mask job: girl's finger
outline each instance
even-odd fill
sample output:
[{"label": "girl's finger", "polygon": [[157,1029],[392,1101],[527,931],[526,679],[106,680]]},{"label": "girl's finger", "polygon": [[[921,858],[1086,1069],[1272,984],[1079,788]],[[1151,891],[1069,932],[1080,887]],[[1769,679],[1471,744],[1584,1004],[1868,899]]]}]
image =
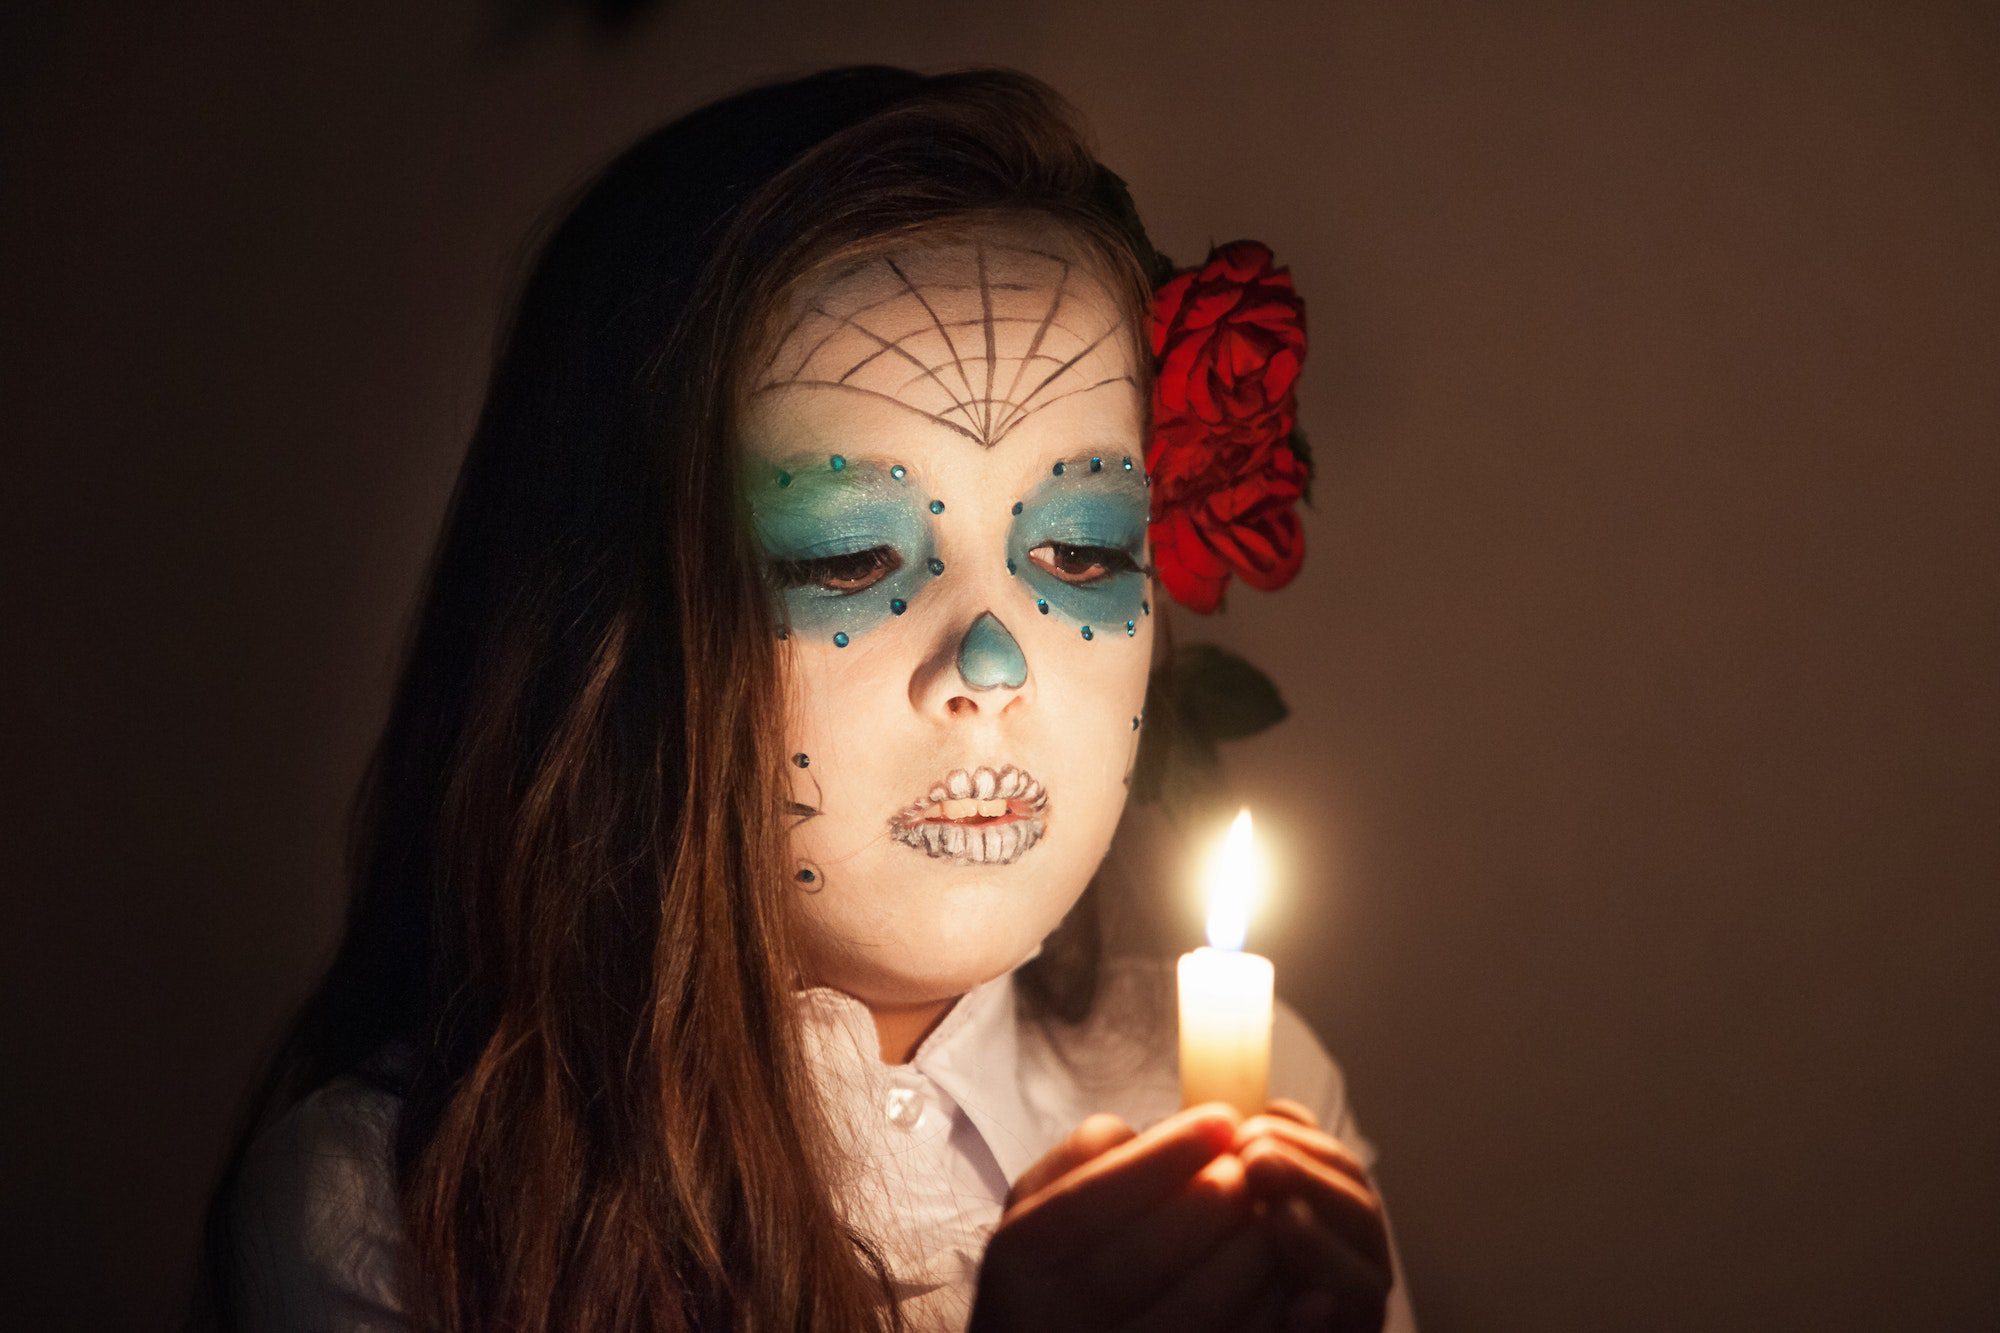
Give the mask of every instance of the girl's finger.
[{"label": "girl's finger", "polygon": [[1380,1205],[1372,1190],[1355,1182],[1351,1177],[1297,1150],[1271,1135],[1255,1141],[1242,1155],[1251,1192],[1277,1206],[1291,1196],[1301,1198],[1324,1225],[1382,1271],[1389,1272],[1391,1264],[1387,1234]]},{"label": "girl's finger", "polygon": [[[1296,1288],[1330,1295],[1330,1312],[1339,1316],[1338,1322],[1343,1328],[1350,1323],[1377,1333],[1393,1281],[1392,1272],[1378,1268],[1320,1224],[1300,1200],[1288,1200],[1285,1206],[1272,1207],[1262,1218],[1286,1276]],[[1317,1326],[1322,1331],[1335,1321],[1330,1315]]]},{"label": "girl's finger", "polygon": [[1157,1204],[1231,1144],[1238,1121],[1236,1113],[1220,1103],[1190,1108],[1105,1151],[1028,1197],[1004,1221],[998,1236],[1012,1232],[1015,1244],[1069,1243],[1078,1246],[1094,1244]]},{"label": "girl's finger", "polygon": [[1033,1164],[1016,1180],[1009,1193],[1006,1206],[1011,1209],[1017,1202],[1031,1197],[1058,1179],[1112,1148],[1135,1137],[1136,1133],[1124,1120],[1109,1114],[1098,1114],[1085,1118],[1059,1145]]},{"label": "girl's finger", "polygon": [[1320,1129],[1320,1124],[1316,1116],[1303,1103],[1287,1098],[1280,1098],[1269,1101],[1261,1115],[1277,1116],[1292,1120],[1312,1129]]},{"label": "girl's finger", "polygon": [[1325,1333],[1332,1327],[1338,1312],[1337,1300],[1329,1291],[1315,1289],[1302,1292],[1288,1303],[1283,1327],[1285,1333]]},{"label": "girl's finger", "polygon": [[1105,1308],[1119,1310],[1142,1308],[1168,1284],[1251,1220],[1251,1208],[1243,1164],[1232,1153],[1219,1153],[1182,1188],[1121,1233],[1081,1256],[1074,1272],[1103,1297]]},{"label": "girl's finger", "polygon": [[1272,1137],[1348,1176],[1357,1184],[1372,1191],[1372,1185],[1363,1167],[1340,1141],[1322,1132],[1270,1114],[1260,1114],[1244,1120],[1231,1147],[1241,1155],[1259,1137]]},{"label": "girl's finger", "polygon": [[1231,1234],[1224,1242],[1182,1274],[1136,1320],[1117,1326],[1125,1333],[1234,1333],[1250,1321],[1276,1281],[1276,1258],[1262,1228],[1247,1224]]}]

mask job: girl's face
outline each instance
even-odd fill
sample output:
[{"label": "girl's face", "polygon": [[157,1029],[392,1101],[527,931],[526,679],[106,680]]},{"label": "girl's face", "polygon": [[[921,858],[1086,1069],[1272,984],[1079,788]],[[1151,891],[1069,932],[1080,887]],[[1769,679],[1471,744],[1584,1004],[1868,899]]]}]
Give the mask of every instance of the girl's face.
[{"label": "girl's face", "polygon": [[912,245],[840,271],[798,299],[769,361],[752,369],[736,442],[750,521],[767,562],[784,636],[792,857],[812,978],[878,1005],[920,1004],[954,996],[1021,963],[1073,905],[1103,857],[1122,811],[1137,746],[1153,633],[1140,395],[1133,328],[1107,287],[1052,234]]}]

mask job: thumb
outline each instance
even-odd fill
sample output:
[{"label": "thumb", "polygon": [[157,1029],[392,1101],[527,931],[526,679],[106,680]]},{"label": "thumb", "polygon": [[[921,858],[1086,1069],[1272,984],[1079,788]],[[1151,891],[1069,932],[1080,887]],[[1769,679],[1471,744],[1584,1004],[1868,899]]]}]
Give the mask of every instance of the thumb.
[{"label": "thumb", "polygon": [[1086,1118],[1062,1141],[1025,1170],[1010,1189],[1005,1206],[1008,1211],[1108,1150],[1135,1137],[1135,1132],[1126,1122],[1115,1115],[1100,1113]]}]

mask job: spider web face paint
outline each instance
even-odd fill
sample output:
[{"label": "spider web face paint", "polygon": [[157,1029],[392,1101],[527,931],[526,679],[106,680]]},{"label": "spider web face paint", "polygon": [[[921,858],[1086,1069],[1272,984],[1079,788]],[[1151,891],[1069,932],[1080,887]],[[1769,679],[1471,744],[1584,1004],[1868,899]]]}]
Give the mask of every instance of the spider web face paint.
[{"label": "spider web face paint", "polygon": [[[799,311],[752,389],[752,397],[786,388],[867,396],[901,407],[987,449],[998,445],[1031,416],[1066,398],[1136,383],[1128,365],[1131,327],[1090,270],[1069,258],[1023,246],[977,240],[968,246],[900,252],[870,261]],[[1018,298],[1023,293],[1036,298],[1029,309]]]}]

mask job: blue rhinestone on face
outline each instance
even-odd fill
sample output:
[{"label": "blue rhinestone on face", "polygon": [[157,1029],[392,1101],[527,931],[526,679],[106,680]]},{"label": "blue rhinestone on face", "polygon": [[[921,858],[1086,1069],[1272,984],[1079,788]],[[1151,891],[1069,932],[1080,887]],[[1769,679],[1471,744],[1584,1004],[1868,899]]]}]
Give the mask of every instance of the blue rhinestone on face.
[{"label": "blue rhinestone on face", "polygon": [[1143,614],[1150,614],[1150,605],[1148,601],[1142,599],[1141,608]]},{"label": "blue rhinestone on face", "polygon": [[816,877],[814,871],[809,868],[801,868],[797,873],[796,877],[799,882],[806,883],[811,883],[815,881]]},{"label": "blue rhinestone on face", "polygon": [[1013,575],[1017,572],[1015,562],[1010,556],[1006,562],[1007,571],[1009,575]]},{"label": "blue rhinestone on face", "polygon": [[844,631],[833,634],[833,641],[836,647],[841,648],[848,646],[850,640],[848,635]]},{"label": "blue rhinestone on face", "polygon": [[1036,602],[1037,609],[1041,614],[1045,615],[1049,614],[1049,607],[1046,600],[1038,598]]},{"label": "blue rhinestone on face", "polygon": [[932,557],[928,562],[928,568],[933,575],[941,575],[945,568],[944,563],[940,558]]},{"label": "blue rhinestone on face", "polygon": [[904,479],[906,475],[906,470],[904,466],[900,464],[896,464],[891,467],[890,471],[891,477],[899,481]]},{"label": "blue rhinestone on face", "polygon": [[809,756],[802,752],[792,755],[792,762],[798,767],[803,769],[809,766],[810,762]]},{"label": "blue rhinestone on face", "polygon": [[1140,726],[1140,720],[1137,716],[1132,719],[1132,730],[1137,731]]},{"label": "blue rhinestone on face", "polygon": [[905,600],[900,598],[892,598],[889,604],[892,614],[900,616],[907,610],[907,604]]},{"label": "blue rhinestone on face", "polygon": [[792,475],[788,472],[780,471],[777,476],[777,485],[782,488],[789,487],[792,481]]},{"label": "blue rhinestone on face", "polygon": [[1086,640],[1090,640],[1094,638],[1093,629],[1088,625],[1081,626],[1081,635]]},{"label": "blue rhinestone on face", "polygon": [[1011,512],[1017,516],[1022,513],[1023,507],[1022,502],[1017,501],[1013,504]]},{"label": "blue rhinestone on face", "polygon": [[1090,471],[1093,473],[1101,472],[1102,468],[1102,461],[1101,457],[1093,456],[1090,460]]},{"label": "blue rhinestone on face", "polygon": [[1064,475],[1065,471],[1065,462],[1058,461],[1053,466],[1053,475],[1058,476]]},{"label": "blue rhinestone on face", "polygon": [[846,460],[843,455],[835,454],[830,457],[830,466],[832,470],[837,471],[844,469],[846,465]]},{"label": "blue rhinestone on face", "polygon": [[1122,458],[1122,468],[1126,471],[1132,471],[1134,466],[1133,460],[1129,457]]},{"label": "blue rhinestone on face", "polygon": [[934,514],[940,514],[944,511],[945,507],[944,503],[940,500],[933,500],[929,503],[929,510]]},{"label": "blue rhinestone on face", "polygon": [[1126,623],[1126,631],[1129,637],[1136,635],[1136,622],[1129,619]]}]

